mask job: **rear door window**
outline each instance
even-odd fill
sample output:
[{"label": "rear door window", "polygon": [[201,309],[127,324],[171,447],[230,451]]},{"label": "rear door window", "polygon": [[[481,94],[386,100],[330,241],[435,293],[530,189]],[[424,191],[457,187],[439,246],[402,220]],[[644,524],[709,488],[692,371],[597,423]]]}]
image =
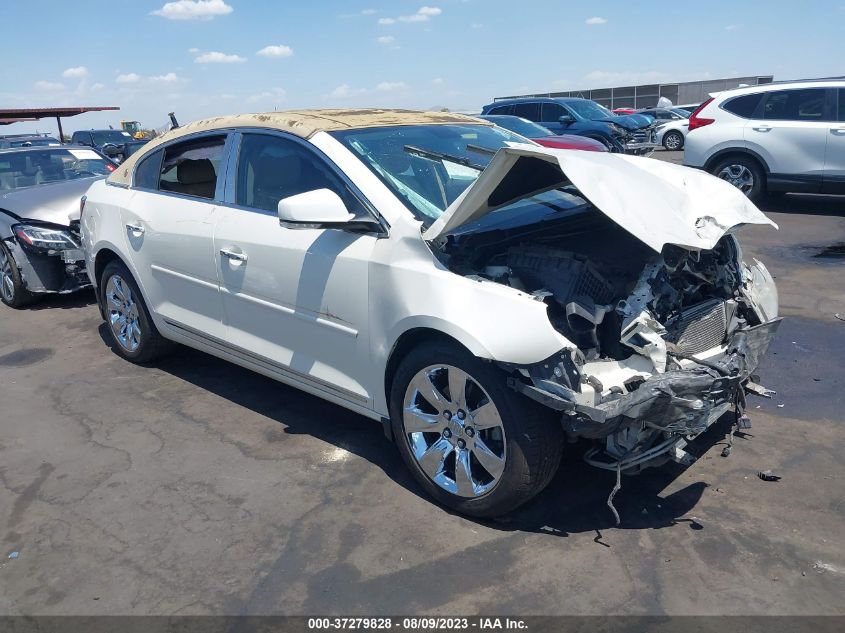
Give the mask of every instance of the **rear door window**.
[{"label": "rear door window", "polygon": [[225,134],[219,136],[209,136],[174,144],[166,148],[161,166],[158,184],[159,190],[214,200],[226,138]]},{"label": "rear door window", "polygon": [[768,93],[763,108],[763,119],[770,120],[803,121],[824,121],[829,120],[826,105],[826,98],[827,90],[823,88],[810,88],[779,91]]},{"label": "rear door window", "polygon": [[490,115],[506,115],[510,114],[511,107],[513,107],[509,105],[504,106],[499,106],[491,108],[488,113]]},{"label": "rear door window", "polygon": [[514,105],[513,115],[527,119],[535,122],[540,121],[540,103],[522,103]]},{"label": "rear door window", "polygon": [[722,108],[727,111],[743,118],[749,119],[753,117],[762,97],[762,93],[743,95],[729,100],[722,105]]},{"label": "rear door window", "polygon": [[838,91],[838,121],[845,122],[845,88],[840,88]]},{"label": "rear door window", "polygon": [[164,150],[158,150],[141,159],[135,170],[134,179],[133,183],[135,187],[154,190],[158,188],[159,179],[161,172],[161,161]]}]

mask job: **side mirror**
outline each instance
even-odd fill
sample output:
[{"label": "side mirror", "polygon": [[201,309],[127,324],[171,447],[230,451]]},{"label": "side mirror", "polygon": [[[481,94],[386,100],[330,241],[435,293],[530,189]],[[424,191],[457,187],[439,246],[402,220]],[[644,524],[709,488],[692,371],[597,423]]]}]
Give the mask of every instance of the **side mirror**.
[{"label": "side mirror", "polygon": [[335,193],[328,189],[318,189],[281,199],[278,203],[278,216],[282,225],[291,228],[322,228],[337,227],[348,224],[356,218],[346,207],[342,199]]},{"label": "side mirror", "polygon": [[110,157],[114,157],[121,153],[120,148],[114,144],[108,143],[103,146],[101,150],[106,156]]},{"label": "side mirror", "polygon": [[559,117],[558,121],[562,124],[570,124],[574,122],[574,121],[573,117],[569,114],[568,113]]}]

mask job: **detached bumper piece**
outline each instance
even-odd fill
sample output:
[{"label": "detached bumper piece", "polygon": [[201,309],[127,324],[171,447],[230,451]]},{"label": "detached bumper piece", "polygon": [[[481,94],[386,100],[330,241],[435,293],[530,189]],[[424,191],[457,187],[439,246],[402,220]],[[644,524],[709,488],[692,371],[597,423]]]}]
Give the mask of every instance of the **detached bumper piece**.
[{"label": "detached bumper piece", "polygon": [[[606,438],[606,447],[589,451],[584,458],[592,465],[606,469],[623,471],[658,465],[669,459],[691,464],[691,458],[682,450],[687,442],[703,432],[724,413],[732,408],[743,408],[746,392],[758,392],[750,378],[771,343],[782,319],[776,319],[769,322],[737,331],[731,337],[723,355],[683,369],[657,374],[645,380],[632,392],[594,406],[581,405],[550,391],[513,379],[508,382],[511,387],[538,402],[563,414],[560,422],[569,436],[596,439]],[[694,356],[684,355],[688,362],[695,363]]]}]

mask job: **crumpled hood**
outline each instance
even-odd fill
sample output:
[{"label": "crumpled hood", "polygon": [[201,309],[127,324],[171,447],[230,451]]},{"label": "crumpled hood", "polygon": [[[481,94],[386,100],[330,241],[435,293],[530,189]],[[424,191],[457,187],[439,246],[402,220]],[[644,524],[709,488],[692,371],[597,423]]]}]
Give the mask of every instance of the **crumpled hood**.
[{"label": "crumpled hood", "polygon": [[424,233],[425,240],[432,240],[476,219],[505,204],[570,182],[600,211],[655,251],[660,252],[667,243],[691,249],[712,249],[721,237],[730,230],[743,224],[777,225],[768,218],[736,188],[724,181],[701,171],[652,159],[618,154],[554,149],[520,144],[500,149],[476,181],[462,193]]},{"label": "crumpled hood", "polygon": [[8,211],[23,219],[36,220],[65,226],[69,225],[71,221],[79,219],[80,197],[84,195],[92,183],[105,177],[99,177],[49,183],[15,190],[0,195],[0,210]]},{"label": "crumpled hood", "polygon": [[648,127],[654,122],[651,119],[642,115],[633,114],[631,115],[621,115],[599,119],[595,119],[595,120],[618,125],[629,130],[635,130]]}]

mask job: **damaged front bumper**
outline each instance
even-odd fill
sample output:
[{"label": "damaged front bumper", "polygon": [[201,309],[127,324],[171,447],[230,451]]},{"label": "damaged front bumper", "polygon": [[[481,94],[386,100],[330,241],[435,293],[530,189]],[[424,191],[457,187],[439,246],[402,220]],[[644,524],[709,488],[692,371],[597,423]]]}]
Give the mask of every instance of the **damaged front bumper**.
[{"label": "damaged front bumper", "polygon": [[73,227],[58,227],[54,225],[26,223],[25,228],[48,226],[53,230],[58,230],[65,234],[68,243],[59,248],[55,248],[27,242],[26,238],[18,235],[19,231],[4,241],[17,266],[25,289],[32,294],[64,294],[74,292],[91,285],[85,266],[85,256]]},{"label": "damaged front bumper", "polygon": [[569,437],[606,439],[605,451],[593,450],[585,456],[592,465],[612,469],[627,470],[660,464],[669,458],[688,461],[682,446],[704,431],[724,413],[732,408],[743,409],[746,388],[754,386],[750,378],[774,337],[782,319],[777,318],[767,322],[735,331],[721,350],[705,359],[683,354],[675,357],[677,368],[626,382],[627,393],[621,388],[614,388],[595,405],[580,403],[574,387],[578,372],[568,350],[527,370],[530,383],[511,376],[508,383],[510,387],[530,398],[562,414],[561,423]]}]

